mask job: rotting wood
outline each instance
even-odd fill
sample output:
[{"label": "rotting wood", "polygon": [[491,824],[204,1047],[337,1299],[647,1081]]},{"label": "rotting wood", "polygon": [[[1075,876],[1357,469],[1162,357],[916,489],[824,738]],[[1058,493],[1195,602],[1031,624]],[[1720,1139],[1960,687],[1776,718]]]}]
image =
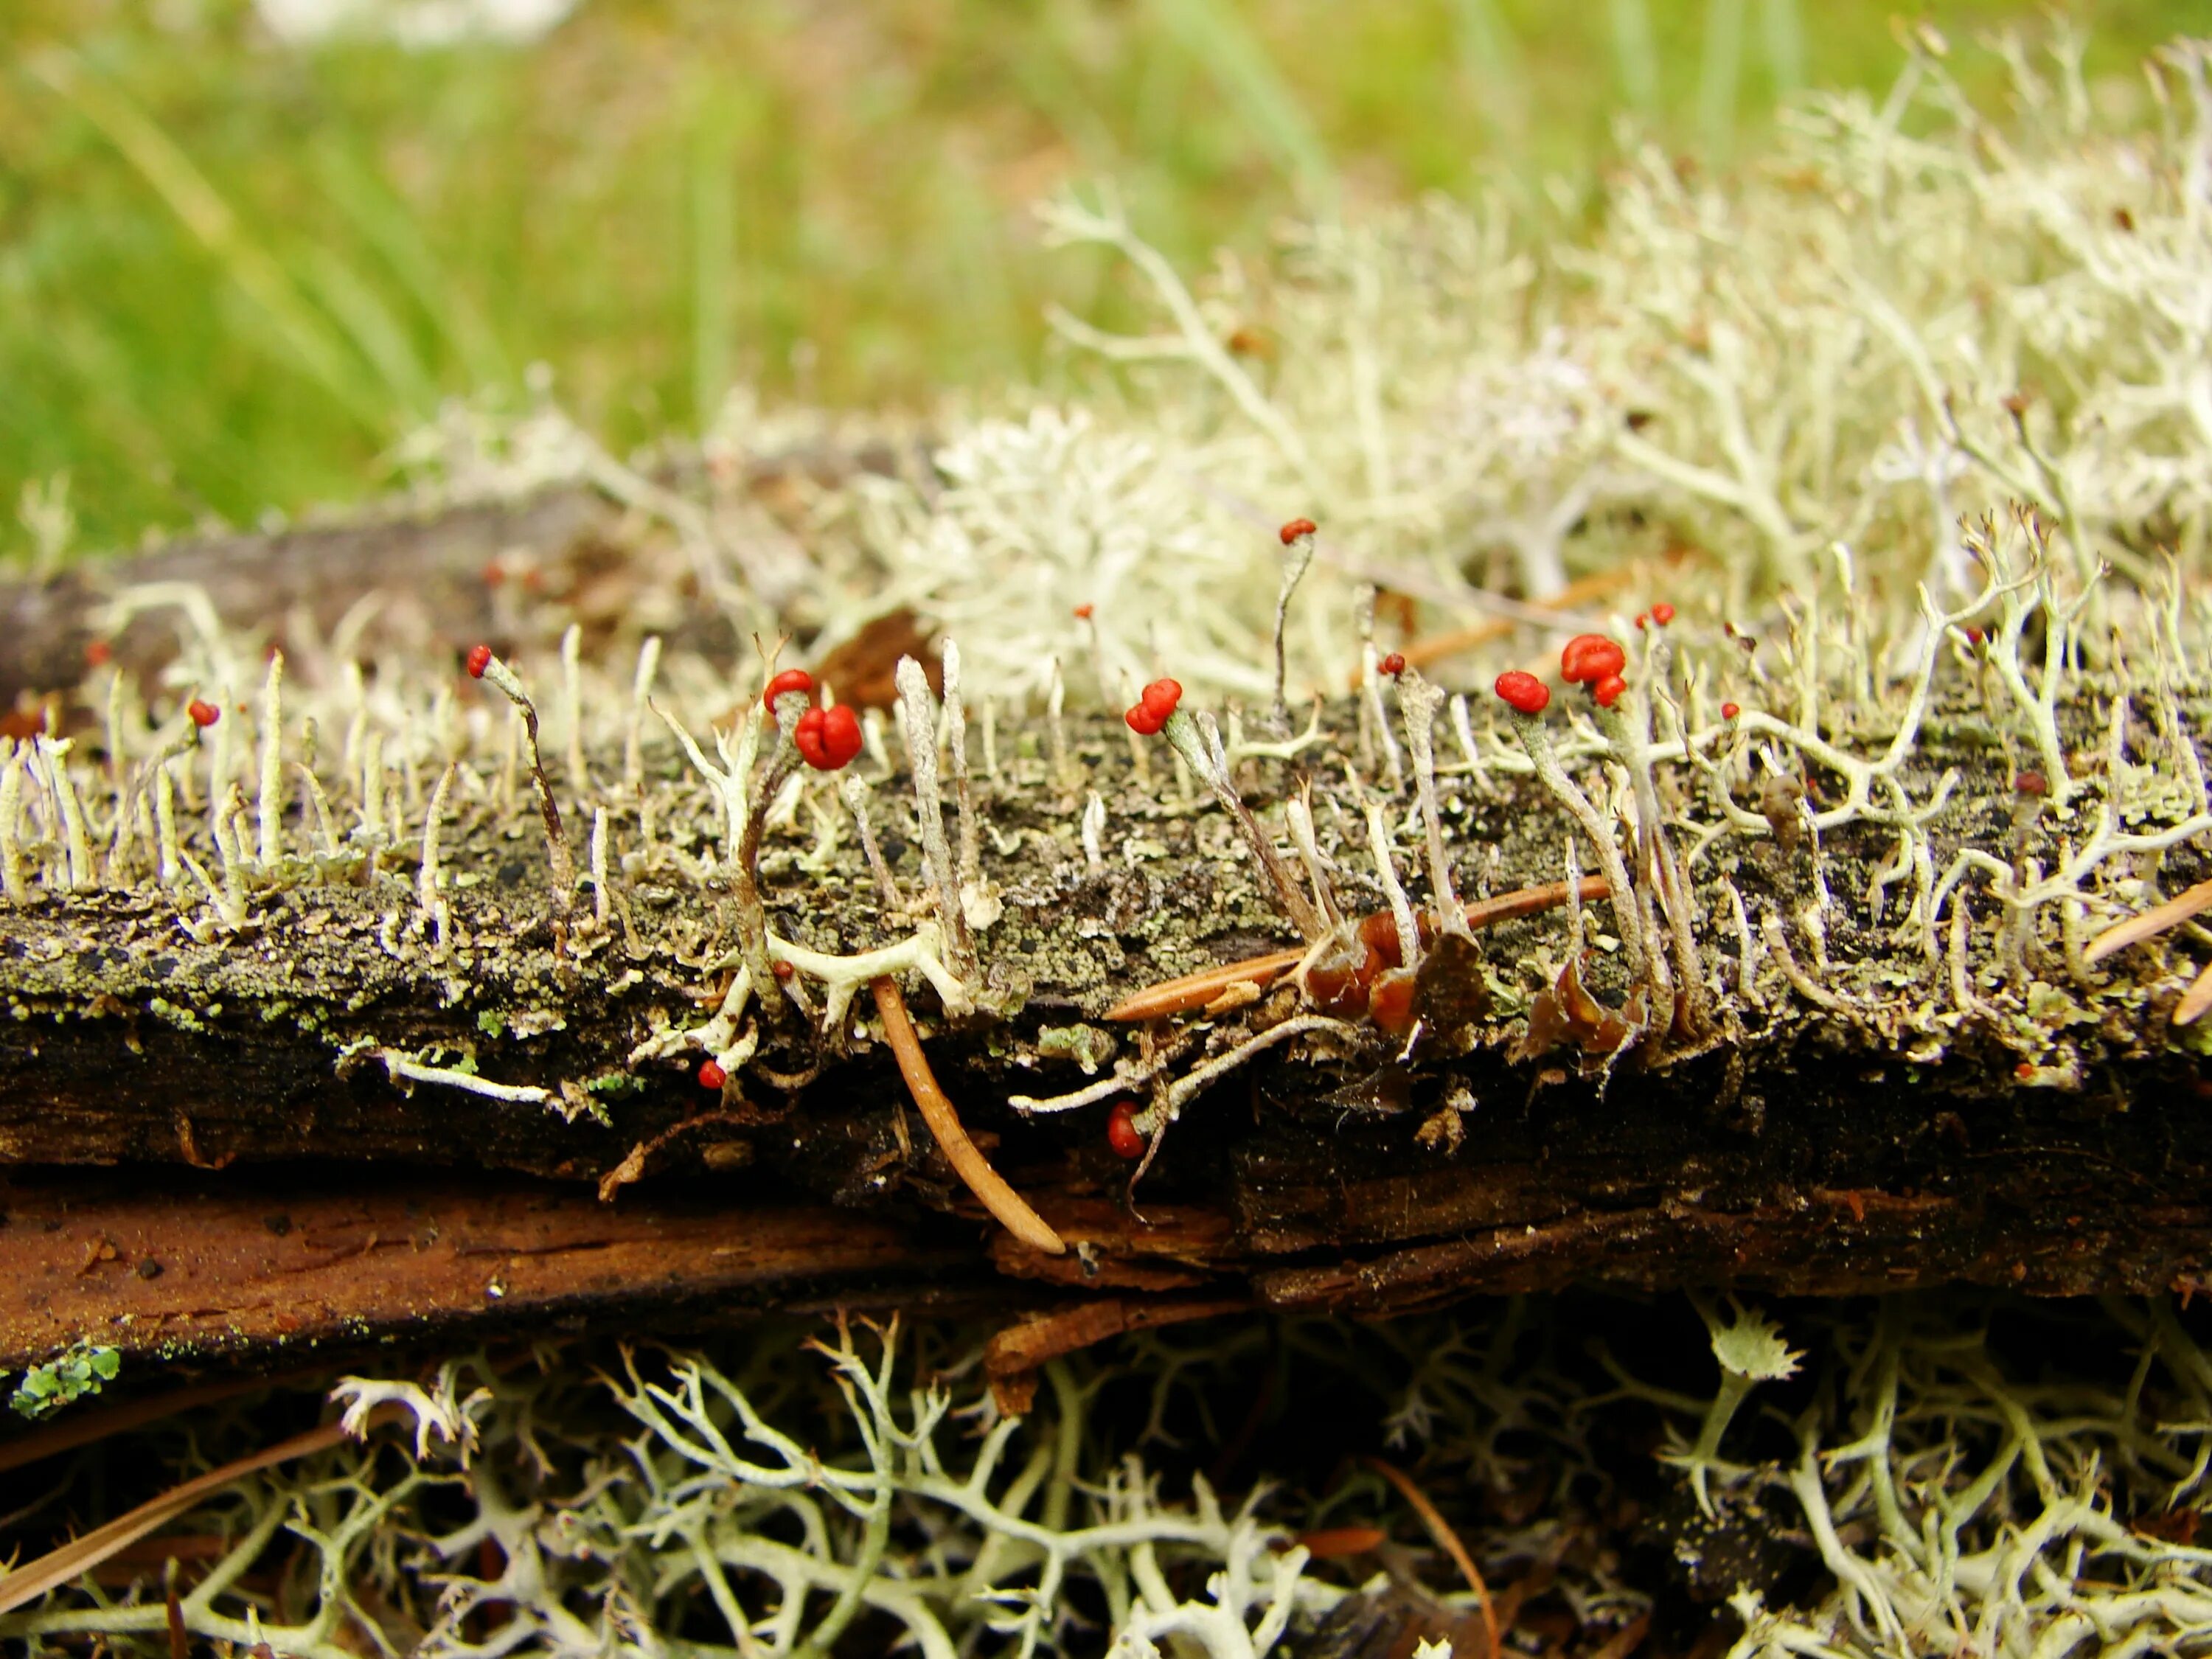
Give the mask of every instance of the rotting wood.
[{"label": "rotting wood", "polygon": [[[1747,1291],[1852,1293],[1961,1281],[2058,1295],[2191,1290],[2212,1257],[2212,1207],[2200,1200],[2119,1203],[2064,1161],[2016,1154],[1953,1170],[1966,1189],[1948,1194],[1811,1188],[1736,1211],[1709,1206],[1679,1188],[1546,1218],[1460,1223],[1445,1240],[1412,1243],[1273,1240],[1206,1207],[1159,1206],[1141,1223],[1100,1198],[1042,1196],[1041,1210],[1071,1247],[1064,1258],[1024,1249],[980,1214],[867,1216],[828,1205],[632,1189],[611,1206],[575,1185],[494,1177],[464,1182],[398,1169],[363,1177],[236,1170],[221,1175],[17,1170],[0,1188],[0,1367],[21,1366],[83,1339],[149,1358],[225,1357],[258,1363],[388,1340],[451,1340],[533,1328],[665,1329],[780,1308],[938,1309],[1070,1320],[1038,1328],[1093,1339],[1201,1310],[1259,1305],[1291,1312],[1387,1316],[1483,1294],[1601,1283],[1642,1290],[1723,1284]],[[1340,1184],[1334,1201],[1376,1235],[1405,1190],[1389,1178]],[[1523,1195],[1543,1190],[1521,1170]]]},{"label": "rotting wood", "polygon": [[998,1331],[986,1346],[983,1363],[999,1408],[1012,1415],[1026,1415],[1035,1397],[1040,1368],[1056,1359],[1133,1331],[1236,1314],[1249,1310],[1249,1304],[1241,1299],[1187,1299],[1162,1297],[1146,1303],[1113,1298],[1092,1300],[1023,1319]]},{"label": "rotting wood", "polygon": [[841,1298],[871,1306],[957,1299],[975,1278],[972,1228],[938,1235],[815,1206],[600,1205],[589,1192],[529,1182],[396,1178],[373,1184],[338,1176],[245,1182],[76,1171],[8,1180],[0,1258],[0,1365],[18,1365],[82,1338],[142,1356],[306,1354],[382,1338],[441,1335],[587,1317],[628,1328],[684,1308],[731,1310]]},{"label": "rotting wood", "polygon": [[[544,485],[514,495],[451,499],[434,489],[345,516],[259,529],[185,536],[127,558],[83,561],[43,580],[0,580],[0,711],[23,697],[76,684],[94,640],[142,681],[173,654],[172,629],[151,617],[111,634],[94,626],[103,603],[125,583],[186,582],[198,586],[225,619],[261,618],[281,641],[302,624],[328,635],[374,586],[383,608],[415,614],[456,653],[481,638],[500,642],[527,630],[530,610],[555,603],[592,630],[611,627],[641,581],[640,538],[624,533],[622,508],[604,492],[581,482]],[[888,473],[914,464],[914,455],[881,441],[848,449],[823,445],[757,456],[720,488],[778,515],[799,516],[808,492],[864,472]],[[739,642],[703,622],[671,639],[733,659]]]}]

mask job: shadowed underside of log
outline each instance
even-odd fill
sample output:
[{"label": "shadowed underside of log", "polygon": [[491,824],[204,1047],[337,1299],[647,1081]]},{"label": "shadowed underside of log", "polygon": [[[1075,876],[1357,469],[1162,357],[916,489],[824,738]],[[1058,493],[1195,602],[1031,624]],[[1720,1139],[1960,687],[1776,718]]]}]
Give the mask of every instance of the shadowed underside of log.
[{"label": "shadowed underside of log", "polygon": [[1792,1293],[1861,1293],[1963,1280],[2054,1295],[2189,1288],[2212,1253],[2212,1204],[2144,1194],[2115,1205],[2103,1180],[2060,1159],[1996,1157],[1963,1174],[1959,1192],[1776,1185],[1766,1201],[1729,1208],[1693,1190],[1622,1192],[1610,1207],[1565,1206],[1529,1170],[1474,1169],[1333,1185],[1328,1198],[1352,1235],[1385,1233],[1414,1204],[1486,1210],[1510,1219],[1454,1227],[1447,1237],[1277,1250],[1231,1212],[1203,1203],[1147,1206],[1141,1221],[1104,1194],[1030,1191],[1076,1255],[1043,1258],[995,1232],[981,1215],[881,1214],[731,1192],[633,1190],[604,1205],[587,1188],[511,1176],[470,1180],[402,1170],[21,1171],[6,1182],[0,1257],[0,1365],[18,1366],[84,1340],[146,1357],[264,1360],[398,1340],[471,1339],[527,1329],[677,1330],[776,1308],[998,1313],[1036,1322],[1034,1341],[1002,1344],[1009,1372],[1133,1325],[1243,1306],[1289,1312],[1389,1315],[1465,1297],[1597,1283],[1647,1291],[1686,1285]]},{"label": "shadowed underside of log", "polygon": [[[998,1355],[1011,1374],[1085,1336],[1236,1306],[1376,1315],[1572,1282],[1844,1293],[1963,1279],[2057,1295],[2193,1285],[2212,1251],[2212,1139],[2197,1060],[2166,1029],[2180,980],[2154,950],[2093,984],[2042,957],[2033,984],[1999,973],[1993,941],[1968,941],[1969,987],[1860,897],[1894,854],[1891,831],[1849,824],[1812,845],[1732,842],[1697,868],[1707,988],[1693,1031],[1528,1053],[1528,1011],[1564,960],[1566,921],[1555,912],[1484,930],[1476,1007],[1459,1030],[1412,1050],[1375,1028],[1278,1045],[1187,1103],[1135,1194],[1103,1130],[1109,1100],[1030,1116],[1009,1098],[1073,1091],[1118,1067],[1170,1079],[1296,1012],[1291,988],[1133,1029],[1100,1017],[1139,987],[1293,942],[1218,807],[1132,770],[1127,732],[1103,719],[1072,725],[1073,787],[1041,732],[1001,726],[999,771],[978,780],[1000,917],[977,936],[979,1012],[946,1015],[917,977],[908,988],[937,1073],[994,1164],[1072,1247],[1059,1257],[1025,1249],[983,1216],[913,1116],[881,1035],[859,1025],[822,1040],[792,1011],[769,1022],[759,1058],[719,1095],[696,1081],[700,1050],[660,1038],[704,1023],[731,983],[734,899],[724,876],[695,877],[720,834],[718,810],[665,744],[650,750],[643,797],[600,793],[617,844],[609,920],[554,949],[543,835],[526,800],[456,797],[444,834],[450,932],[425,925],[406,848],[344,872],[261,884],[240,927],[179,926],[196,900],[146,881],[36,898],[0,922],[0,1367],[87,1340],[144,1354],[239,1357],[529,1326],[667,1327],[775,1307],[995,1309],[1022,1321]],[[804,812],[761,859],[769,926],[810,951],[850,954],[909,933],[927,910],[902,772],[873,776],[890,859],[915,915],[890,919],[851,841],[825,849]],[[1980,708],[1953,701],[1902,781],[1917,799],[1948,769],[1962,781],[1929,826],[1940,860],[1972,844],[2051,866],[2074,823],[2025,816]],[[1566,819],[1526,777],[1445,793],[1463,897],[1557,879]],[[1383,908],[1359,848],[1356,724],[1346,710],[1297,764],[1245,768],[1248,793],[1271,817],[1297,778],[1310,779],[1350,908]],[[1758,915],[1797,915],[1820,884],[1834,896],[1813,989],[1763,958],[1748,996],[1715,883],[1724,876]],[[12,663],[39,665],[82,629],[74,611],[15,594]],[[1589,987],[1612,1009],[1629,1000],[1618,962],[1595,956]],[[2069,737],[2093,744],[2104,706],[2087,695],[2064,710]],[[1092,789],[1108,812],[1103,846],[1086,850],[1079,824]],[[2182,846],[2167,875],[2201,874]]]}]

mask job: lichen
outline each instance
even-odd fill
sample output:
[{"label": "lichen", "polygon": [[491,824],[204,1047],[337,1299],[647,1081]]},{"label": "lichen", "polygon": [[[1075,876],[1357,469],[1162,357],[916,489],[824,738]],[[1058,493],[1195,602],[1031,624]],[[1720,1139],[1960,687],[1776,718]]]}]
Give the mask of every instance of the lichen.
[{"label": "lichen", "polygon": [[88,1395],[99,1395],[106,1383],[119,1376],[121,1357],[116,1348],[81,1341],[61,1354],[25,1371],[11,1394],[10,1407],[18,1415],[33,1420],[42,1419]]}]

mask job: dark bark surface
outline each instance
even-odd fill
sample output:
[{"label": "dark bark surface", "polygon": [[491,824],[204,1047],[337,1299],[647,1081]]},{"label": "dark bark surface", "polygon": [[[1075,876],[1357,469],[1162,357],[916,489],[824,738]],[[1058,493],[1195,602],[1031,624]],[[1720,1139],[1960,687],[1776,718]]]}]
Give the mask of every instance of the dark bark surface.
[{"label": "dark bark surface", "polygon": [[279,628],[305,619],[329,633],[373,581],[438,622],[457,650],[501,625],[498,588],[484,580],[486,568],[507,549],[531,549],[536,581],[570,582],[607,551],[605,539],[616,514],[603,501],[580,489],[551,491],[519,501],[442,508],[434,505],[331,526],[254,532],[182,541],[128,560],[84,562],[46,581],[0,583],[0,705],[77,683],[95,637],[142,678],[173,653],[173,633],[161,619],[144,618],[113,633],[96,626],[101,605],[129,582],[188,581],[199,585],[224,618],[264,617]]}]

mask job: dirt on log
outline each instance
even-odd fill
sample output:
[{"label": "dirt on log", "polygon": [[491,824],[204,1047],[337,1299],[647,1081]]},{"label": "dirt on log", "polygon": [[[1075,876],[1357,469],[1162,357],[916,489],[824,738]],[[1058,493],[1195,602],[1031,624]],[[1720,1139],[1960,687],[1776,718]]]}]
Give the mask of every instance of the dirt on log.
[{"label": "dirt on log", "polygon": [[[2008,978],[1975,936],[1948,965],[1868,910],[1896,836],[1878,824],[1725,844],[1693,869],[1702,916],[1726,916],[1719,882],[1766,918],[1830,895],[1818,964],[1717,925],[1698,939],[1704,982],[1668,1017],[1654,1012],[1607,950],[1574,956],[1558,908],[1485,927],[1449,975],[1423,981],[1414,1041],[1360,1018],[1255,1051],[1178,1108],[1137,1186],[1106,1118],[1301,1014],[1287,979],[1135,1024],[1104,1016],[1142,987],[1297,944],[1223,811],[1158,761],[1140,775],[1119,721],[1099,714],[1053,733],[1001,720],[992,771],[977,778],[995,918],[975,935],[975,1009],[952,1012],[910,978],[928,1058],[986,1156],[1070,1247],[1054,1255],[1020,1244],[981,1210],[921,1125],[880,1034],[848,1020],[824,1037],[793,1006],[774,1005],[752,1062],[716,1089],[679,1036],[707,1020],[731,988],[739,902],[726,874],[691,879],[683,846],[713,842],[716,811],[670,744],[649,750],[643,791],[603,806],[639,832],[607,886],[605,918],[556,923],[537,816],[491,796],[454,802],[444,834],[445,915],[419,913],[415,858],[392,851],[334,878],[264,884],[240,925],[184,927],[178,891],[149,880],[37,896],[0,914],[0,1367],[88,1340],[136,1353],[270,1360],[296,1350],[546,1325],[635,1328],[819,1305],[998,1310],[1017,1322],[995,1364],[1011,1377],[1082,1335],[1237,1306],[1372,1316],[1575,1282],[1844,1294],[1963,1279],[2054,1295],[2191,1287],[2212,1255],[2212,1127],[2199,1060],[2167,1027],[2180,981],[2152,958],[2070,978],[2048,950]],[[1903,783],[1916,797],[1959,775],[1927,831],[1941,860],[1971,845],[2047,869],[2080,823],[2026,806],[1990,709],[1954,691],[1929,720]],[[778,938],[830,956],[878,949],[902,931],[855,847],[819,843],[803,815],[760,859],[767,923]],[[1463,900],[1559,881],[1567,820],[1529,777],[1443,792]],[[1310,783],[1316,819],[1357,823],[1358,712],[1325,714],[1310,746],[1239,774],[1263,815]],[[88,633],[86,578],[1,594],[9,676],[52,692]],[[444,532],[422,570],[471,568],[512,534],[562,547],[594,533],[592,509],[565,498]],[[295,539],[262,548],[270,569],[317,569],[311,609],[343,609],[338,556]],[[884,816],[888,866],[921,917],[927,885],[910,823]],[[2110,702],[2087,685],[2060,711],[2069,738],[2094,749]],[[1349,909],[1383,914],[1388,896],[1346,854],[1335,862]],[[1018,1106],[1126,1077],[1066,1111]],[[239,594],[254,588],[234,543],[216,562]],[[164,580],[196,580],[189,548],[161,556]],[[2201,875],[2187,844],[2168,855],[2168,878]],[[620,775],[621,754],[591,753],[591,777]],[[872,778],[882,801],[907,787],[897,769]]]}]

